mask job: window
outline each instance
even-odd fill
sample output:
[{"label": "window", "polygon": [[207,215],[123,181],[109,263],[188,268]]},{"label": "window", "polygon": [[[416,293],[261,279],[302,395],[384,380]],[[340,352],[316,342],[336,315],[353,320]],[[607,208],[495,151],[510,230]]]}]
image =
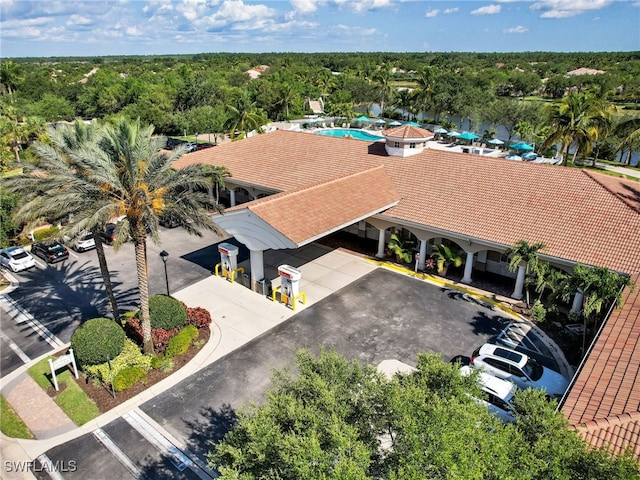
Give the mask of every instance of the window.
[{"label": "window", "polygon": [[395,141],[394,144],[394,148],[400,148],[400,142]]},{"label": "window", "polygon": [[416,143],[414,142],[410,142],[409,147],[411,149],[415,149],[416,147]]}]

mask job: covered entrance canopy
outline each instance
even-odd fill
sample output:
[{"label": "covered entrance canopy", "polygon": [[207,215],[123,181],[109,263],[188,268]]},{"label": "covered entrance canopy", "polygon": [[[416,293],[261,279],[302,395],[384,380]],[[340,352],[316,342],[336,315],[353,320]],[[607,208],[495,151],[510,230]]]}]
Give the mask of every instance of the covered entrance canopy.
[{"label": "covered entrance canopy", "polygon": [[305,245],[345,227],[386,210],[399,202],[400,197],[387,173],[386,168],[382,165],[346,176],[273,195],[227,209],[224,214],[215,216],[214,221],[252,251],[295,248]]}]

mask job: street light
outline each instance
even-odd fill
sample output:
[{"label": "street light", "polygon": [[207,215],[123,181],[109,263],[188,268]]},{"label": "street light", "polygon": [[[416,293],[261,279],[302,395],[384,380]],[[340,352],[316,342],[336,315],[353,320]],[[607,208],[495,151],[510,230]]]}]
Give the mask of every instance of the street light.
[{"label": "street light", "polygon": [[170,296],[167,269],[167,260],[169,256],[169,253],[163,250],[159,254],[162,259],[164,266],[166,284],[167,296]]}]

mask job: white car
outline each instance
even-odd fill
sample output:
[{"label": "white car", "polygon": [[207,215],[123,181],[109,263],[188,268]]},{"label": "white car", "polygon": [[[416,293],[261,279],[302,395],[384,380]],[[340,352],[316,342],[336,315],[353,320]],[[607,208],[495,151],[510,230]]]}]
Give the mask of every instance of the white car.
[{"label": "white car", "polygon": [[95,248],[95,240],[93,234],[90,232],[84,232],[77,236],[72,248],[79,252],[83,252]]},{"label": "white car", "polygon": [[521,389],[532,388],[543,389],[549,398],[559,398],[564,394],[569,385],[567,379],[560,374],[542,365],[534,359],[525,354],[506,347],[486,343],[472,353],[470,364],[473,367],[482,369],[487,373],[499,378],[513,382]]},{"label": "white car", "polygon": [[25,270],[35,267],[35,261],[31,254],[21,247],[15,246],[0,250],[0,264],[5,267],[10,269],[14,272]]},{"label": "white car", "polygon": [[[479,384],[484,394],[484,398],[475,398],[478,403],[487,407],[490,412],[505,423],[512,423],[516,420],[512,407],[511,400],[517,388],[513,383],[501,379],[480,371],[478,378]],[[473,369],[465,365],[460,368],[461,375],[466,376],[471,376]]]}]

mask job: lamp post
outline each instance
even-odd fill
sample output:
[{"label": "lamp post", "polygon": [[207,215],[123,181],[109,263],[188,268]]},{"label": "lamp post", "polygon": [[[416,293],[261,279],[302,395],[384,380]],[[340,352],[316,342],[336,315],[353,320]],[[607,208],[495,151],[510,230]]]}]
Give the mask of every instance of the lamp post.
[{"label": "lamp post", "polygon": [[167,260],[169,256],[169,253],[164,250],[159,254],[164,264],[165,278],[166,284],[167,296],[170,296],[167,269]]},{"label": "lamp post", "polygon": [[196,132],[195,135],[195,145],[197,151],[198,149],[198,132]]}]

